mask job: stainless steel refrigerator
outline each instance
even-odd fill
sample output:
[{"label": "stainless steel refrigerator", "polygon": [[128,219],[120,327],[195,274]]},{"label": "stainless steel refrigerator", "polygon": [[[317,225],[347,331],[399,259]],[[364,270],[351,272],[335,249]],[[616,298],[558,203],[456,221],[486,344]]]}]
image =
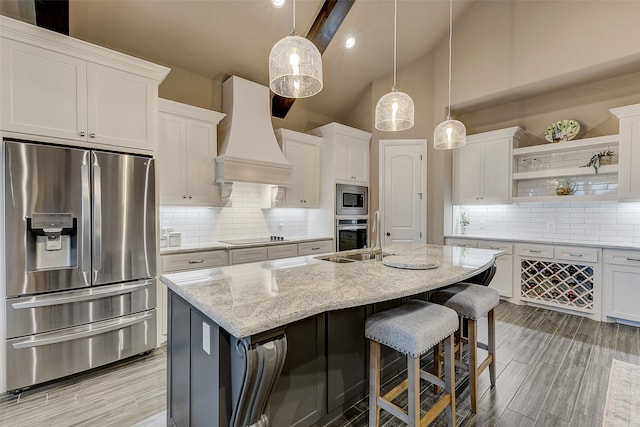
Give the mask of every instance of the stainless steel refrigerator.
[{"label": "stainless steel refrigerator", "polygon": [[5,274],[4,280],[5,342],[5,390],[16,390],[102,365],[150,350],[156,346],[156,281],[155,171],[153,159],[141,156],[9,140],[5,140],[3,154],[4,176],[4,240]]}]

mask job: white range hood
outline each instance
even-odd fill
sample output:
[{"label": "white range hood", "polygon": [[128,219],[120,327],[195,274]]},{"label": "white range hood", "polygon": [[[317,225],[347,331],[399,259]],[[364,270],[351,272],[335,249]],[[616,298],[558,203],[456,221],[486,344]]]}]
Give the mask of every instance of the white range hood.
[{"label": "white range hood", "polygon": [[223,198],[229,198],[232,182],[247,182],[287,186],[292,184],[291,176],[292,167],[283,154],[277,142],[271,121],[270,102],[270,90],[266,87],[233,75],[223,83],[223,111],[226,115],[219,125],[220,156],[216,157],[217,171],[216,182],[220,185]]}]

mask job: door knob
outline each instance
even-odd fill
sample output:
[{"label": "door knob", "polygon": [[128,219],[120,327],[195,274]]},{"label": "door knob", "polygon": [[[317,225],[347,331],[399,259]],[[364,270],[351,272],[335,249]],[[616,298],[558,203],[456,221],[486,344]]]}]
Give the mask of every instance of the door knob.
[{"label": "door knob", "polygon": [[386,236],[390,236],[390,232],[388,232],[387,231]]}]

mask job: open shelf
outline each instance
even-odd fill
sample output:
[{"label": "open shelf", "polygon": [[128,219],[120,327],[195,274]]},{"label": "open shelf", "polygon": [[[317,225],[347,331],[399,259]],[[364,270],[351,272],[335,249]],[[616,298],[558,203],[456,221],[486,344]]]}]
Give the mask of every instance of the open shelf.
[{"label": "open shelf", "polygon": [[566,142],[552,143],[527,147],[515,148],[513,150],[513,155],[517,156],[533,154],[569,151],[586,148],[612,145],[619,143],[619,134],[613,134],[604,136],[580,139]]},{"label": "open shelf", "polygon": [[523,197],[512,197],[512,203],[525,202],[570,202],[593,201],[618,201],[618,194],[605,194],[603,195],[576,195],[556,196],[558,195]]},{"label": "open shelf", "polygon": [[[516,180],[534,179],[570,176],[579,176],[596,175],[593,167],[577,167],[573,168],[562,168],[550,169],[528,172],[513,173],[512,178]],[[613,165],[604,165],[599,168],[599,174],[605,174],[618,173],[619,167],[617,163]]]}]

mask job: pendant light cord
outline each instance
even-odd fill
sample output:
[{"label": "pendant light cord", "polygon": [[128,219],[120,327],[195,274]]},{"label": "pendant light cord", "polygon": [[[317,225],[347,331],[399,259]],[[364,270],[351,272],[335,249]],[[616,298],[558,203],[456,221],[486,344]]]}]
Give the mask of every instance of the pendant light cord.
[{"label": "pendant light cord", "polygon": [[397,91],[396,80],[397,58],[397,0],[395,0],[394,5],[394,66],[393,87],[393,91]]},{"label": "pendant light cord", "polygon": [[296,13],[295,4],[295,0],[293,0],[293,19],[292,17],[293,23],[293,28],[291,33],[290,34],[290,35],[295,36],[299,34],[296,31]]},{"label": "pendant light cord", "polygon": [[448,111],[447,120],[451,120],[451,113],[450,109],[451,103],[451,85],[452,77],[451,79],[452,61],[452,10],[453,0],[450,0],[450,8],[449,13],[450,11],[449,28],[449,50],[448,73],[449,73],[448,80]]}]

